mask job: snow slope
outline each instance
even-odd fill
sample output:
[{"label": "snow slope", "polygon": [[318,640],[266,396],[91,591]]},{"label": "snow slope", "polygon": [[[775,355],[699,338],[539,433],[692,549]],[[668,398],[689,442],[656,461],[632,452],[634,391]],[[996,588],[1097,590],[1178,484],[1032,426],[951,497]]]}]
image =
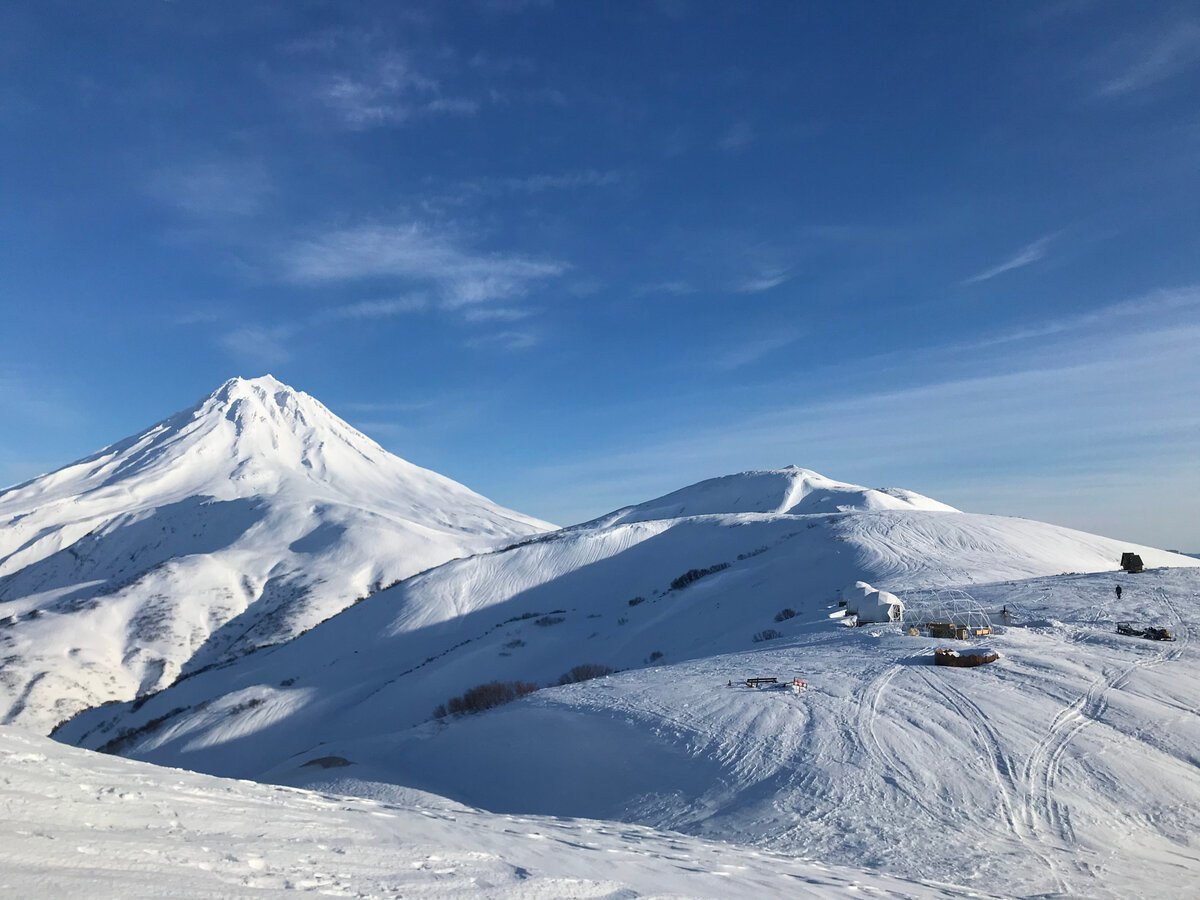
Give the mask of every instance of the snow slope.
[{"label": "snow slope", "polygon": [[[289,643],[192,676],[143,701],[84,712],[55,732],[65,742],[200,771],[285,783],[318,783],[336,775],[335,790],[371,794],[395,783],[429,789],[490,809],[619,819],[741,840],[850,865],[868,861],[896,872],[1005,893],[1103,891],[1107,880],[1133,890],[1137,868],[1154,862],[1169,887],[1195,874],[1191,791],[1184,742],[1164,750],[1149,738],[1163,710],[1151,703],[1137,709],[1111,739],[1121,759],[1147,759],[1164,779],[1157,789],[1138,776],[1132,825],[1103,804],[1132,801],[1107,769],[1071,787],[1096,794],[1070,832],[1051,821],[1070,760],[1056,741],[1118,706],[1109,696],[1145,668],[1192,680],[1169,689],[1170,703],[1194,715],[1196,672],[1188,645],[1127,644],[1111,635],[1113,574],[1084,577],[1059,573],[1112,571],[1124,550],[1140,552],[1149,567],[1168,567],[1127,583],[1126,606],[1191,627],[1198,572],[1193,559],[1032,521],[928,509],[863,509],[819,514],[745,510],[734,477],[720,503],[698,506],[686,491],[649,509],[703,508],[703,515],[624,521],[619,514],[438,567],[373,596]],[[859,578],[911,600],[933,585],[974,585],[992,606],[1016,603],[1030,624],[998,641],[1006,660],[993,669],[973,674],[925,667],[932,645],[887,628],[846,629],[836,617],[839,590]],[[492,678],[553,684],[573,666],[590,663],[628,671],[590,683],[547,690],[477,718],[430,721],[435,705]],[[808,677],[815,687],[804,697],[724,686],[752,674]],[[753,503],[788,510],[789,482],[807,474],[787,469]],[[352,762],[326,776],[305,764],[329,755]],[[1140,842],[1126,853],[1114,838],[1133,829]],[[1085,851],[1084,865],[1057,861]],[[749,473],[746,486],[763,484],[763,473]]]},{"label": "snow slope", "polygon": [[724,898],[863,896],[926,898],[967,895],[947,887],[904,881],[869,871],[827,865],[640,827],[582,820],[488,814],[430,795],[397,790],[384,802],[217,779],[78,751],[14,728],[0,729],[0,894],[6,897],[205,898],[292,896],[298,890],[333,896],[458,898],[463,896],[533,898],[670,896]]},{"label": "snow slope", "polygon": [[955,512],[954,508],[914,492],[898,488],[871,489],[856,485],[835,481],[810,470],[790,466],[783,469],[747,472],[709,479],[647,502],[619,510],[584,526],[591,527],[702,515],[748,513],[804,514],[891,509],[913,509]]},{"label": "snow slope", "polygon": [[[366,740],[331,739],[319,751],[355,761],[336,773],[339,790],[368,794],[378,782],[399,780],[499,812],[604,817],[728,839],[843,864],[867,865],[900,876],[950,880],[1008,896],[1193,897],[1200,867],[1200,569],[1161,569],[1141,577],[1102,575],[1061,576],[978,587],[974,594],[994,611],[1005,605],[1016,617],[1012,627],[982,643],[1001,653],[1000,662],[975,670],[934,667],[930,656],[939,642],[908,636],[899,628],[821,629],[786,637],[764,649],[689,661],[546,690],[491,712]],[[269,780],[317,787],[331,775],[299,767],[295,759],[265,774]],[[1115,634],[1116,621],[1170,626],[1178,640],[1162,643]],[[806,678],[809,688],[797,696],[785,687],[749,689],[739,681],[753,675]]]},{"label": "snow slope", "polygon": [[549,529],[549,525],[502,508],[447,478],[394,457],[311,398],[265,375],[253,380],[231,379],[200,404],[74,464],[0,493],[0,721],[46,730],[81,708],[162,688],[179,675],[287,640],[379,588],[434,565]]},{"label": "snow slope", "polygon": [[[56,733],[64,740],[223,774],[254,778],[280,761],[332,736],[369,736],[424,723],[437,703],[492,678],[552,682],[577,663],[596,663],[622,669],[752,649],[755,636],[785,607],[800,613],[778,627],[788,634],[828,627],[826,605],[858,577],[891,590],[1113,568],[1123,549],[1137,549],[1150,565],[1193,565],[1195,560],[1027,520],[920,510],[875,510],[821,515],[739,512],[613,524],[592,524],[528,539],[503,550],[450,562],[381,592],[283,646],[185,678],[170,689],[139,702],[85,712]],[[675,589],[671,583],[689,570],[728,566]],[[784,480],[804,476],[801,470],[783,470]],[[760,485],[764,473],[750,473],[746,481]]]}]

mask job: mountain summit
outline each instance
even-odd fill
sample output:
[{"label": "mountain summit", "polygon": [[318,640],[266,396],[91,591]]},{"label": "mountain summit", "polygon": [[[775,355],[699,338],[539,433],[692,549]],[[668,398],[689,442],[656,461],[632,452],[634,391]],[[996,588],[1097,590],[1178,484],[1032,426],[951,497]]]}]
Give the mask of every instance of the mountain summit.
[{"label": "mountain summit", "polygon": [[619,510],[589,524],[607,525],[705,515],[754,514],[804,514],[867,511],[893,509],[956,512],[955,508],[907,489],[895,488],[874,489],[833,480],[814,471],[791,465],[782,469],[745,472],[708,479],[646,502]]},{"label": "mountain summit", "polygon": [[0,720],[46,728],[83,707],[161,688],[180,675],[292,637],[380,587],[435,565],[547,530],[548,524],[503,508],[451,480],[392,455],[311,397],[269,376],[230,379],[198,404],[78,462],[0,493]]}]

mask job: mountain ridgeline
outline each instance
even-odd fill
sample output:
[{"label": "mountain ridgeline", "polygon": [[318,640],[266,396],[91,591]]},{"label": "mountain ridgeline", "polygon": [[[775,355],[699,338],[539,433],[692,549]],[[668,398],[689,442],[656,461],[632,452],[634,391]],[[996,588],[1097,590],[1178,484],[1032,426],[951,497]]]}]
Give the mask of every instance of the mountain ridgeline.
[{"label": "mountain ridgeline", "polygon": [[501,507],[451,480],[392,455],[306,394],[268,377],[230,380],[199,404],[84,459],[0,493],[0,721],[45,730],[83,708],[160,689],[185,674],[285,641],[386,585],[436,565],[546,531],[550,525]]}]

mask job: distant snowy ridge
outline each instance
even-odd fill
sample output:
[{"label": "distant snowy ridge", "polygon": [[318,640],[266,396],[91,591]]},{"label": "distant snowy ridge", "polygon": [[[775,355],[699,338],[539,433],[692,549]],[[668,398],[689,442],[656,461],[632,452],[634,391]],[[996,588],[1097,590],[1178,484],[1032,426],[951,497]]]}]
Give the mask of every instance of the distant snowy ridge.
[{"label": "distant snowy ridge", "polygon": [[81,708],[163,687],[180,674],[289,639],[380,587],[441,563],[547,530],[553,526],[499,506],[446,477],[399,459],[344,422],[313,398],[270,377],[230,380],[199,404],[76,463],[0,493],[0,720],[45,730]]},{"label": "distant snowy ridge", "polygon": [[807,514],[898,509],[956,512],[954,508],[914,492],[898,488],[873,489],[833,480],[813,471],[793,466],[775,470],[751,471],[709,479],[641,504],[624,508],[589,523],[584,527],[600,527],[625,523],[706,515],[749,513],[774,514]]}]

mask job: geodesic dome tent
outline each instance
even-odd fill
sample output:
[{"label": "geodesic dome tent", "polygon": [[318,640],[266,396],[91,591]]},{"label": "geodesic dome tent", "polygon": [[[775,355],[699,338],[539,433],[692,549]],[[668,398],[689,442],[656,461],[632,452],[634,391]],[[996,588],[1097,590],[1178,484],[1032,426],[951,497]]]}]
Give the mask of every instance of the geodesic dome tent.
[{"label": "geodesic dome tent", "polygon": [[905,620],[914,626],[924,627],[932,623],[943,623],[967,629],[971,635],[993,629],[990,617],[979,602],[967,592],[960,589],[938,589],[909,597],[905,612]]},{"label": "geodesic dome tent", "polygon": [[856,615],[858,624],[869,624],[901,621],[904,616],[904,605],[900,598],[889,592],[875,589],[866,582],[858,581],[852,586],[845,589],[841,594],[846,606],[847,615]]}]

